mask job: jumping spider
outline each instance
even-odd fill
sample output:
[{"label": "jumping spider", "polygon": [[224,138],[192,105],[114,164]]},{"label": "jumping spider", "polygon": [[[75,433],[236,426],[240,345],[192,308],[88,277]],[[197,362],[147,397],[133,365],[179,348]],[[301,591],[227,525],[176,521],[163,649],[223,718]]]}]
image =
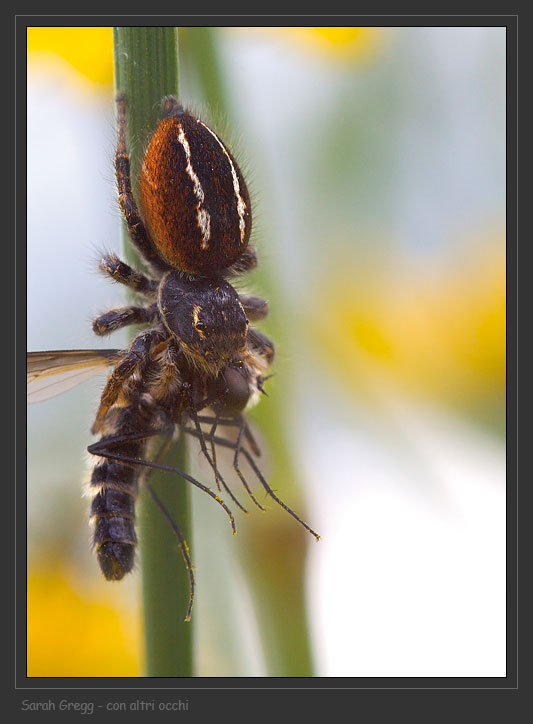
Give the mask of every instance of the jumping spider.
[{"label": "jumping spider", "polygon": [[[87,449],[98,458],[91,475],[93,544],[105,578],[118,581],[133,568],[136,542],[135,505],[142,470],[157,468],[170,470],[208,493],[225,509],[235,533],[234,516],[220,496],[187,473],[158,462],[176,430],[199,439],[201,451],[213,470],[218,491],[225,490],[240,509],[245,510],[224,480],[216,461],[216,446],[229,448],[234,452],[233,467],[252,501],[262,510],[238,464],[243,455],[266,492],[318,539],[318,535],[274,494],[253,459],[260,452],[241,411],[257,400],[275,352],[271,341],[248,323],[265,319],[269,307],[263,299],[238,294],[228,280],[257,266],[256,252],[249,245],[252,218],[249,195],[239,167],[226,146],[204,122],[185,110],[173,96],[163,99],[162,118],[146,150],[140,175],[138,208],[132,190],[129,158],[126,147],[126,98],[122,94],[117,97],[118,131],[115,165],[119,200],[130,238],[147,268],[141,273],[111,254],[102,257],[100,270],[138,295],[140,302],[106,312],[93,321],[93,330],[99,337],[129,325],[149,325],[136,335],[127,350],[30,353],[29,360],[35,377],[90,365],[114,364],[103,391],[92,431],[101,438]],[[179,529],[146,479],[143,483],[176,533],[190,577],[190,599],[186,619],[190,618],[194,592],[194,579],[188,548]],[[155,460],[147,460],[148,441],[158,435],[164,440]],[[217,428],[226,426],[237,429],[236,442],[217,435]]]}]

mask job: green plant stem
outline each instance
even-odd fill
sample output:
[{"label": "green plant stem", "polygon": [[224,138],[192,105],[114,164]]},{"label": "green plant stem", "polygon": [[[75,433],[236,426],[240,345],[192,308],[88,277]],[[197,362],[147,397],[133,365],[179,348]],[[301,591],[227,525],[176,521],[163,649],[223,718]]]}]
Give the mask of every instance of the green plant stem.
[{"label": "green plant stem", "polygon": [[[179,677],[193,676],[192,637],[192,624],[184,621],[189,597],[189,580],[175,535],[146,490],[141,490],[139,504],[139,539],[144,613],[146,676]],[[132,186],[136,193],[143,148],[151,131],[156,128],[162,97],[169,94],[178,96],[178,48],[177,27],[115,27],[114,32],[115,76],[115,89],[126,94],[128,114],[128,147],[130,151]],[[174,474],[153,470],[149,482],[190,545],[192,531],[190,505],[190,492],[187,483]],[[185,440],[172,445],[162,462],[186,472],[188,464]],[[124,254],[129,263],[138,266],[139,260],[124,231]]]},{"label": "green plant stem", "polygon": [[[268,674],[272,676],[313,676],[313,665],[305,597],[304,572],[308,547],[314,540],[287,513],[267,499],[268,513],[264,515],[254,514],[239,522],[238,549],[255,604]],[[283,496],[289,490],[291,505],[302,515],[306,515],[298,487],[298,474],[283,431],[284,403],[288,396],[285,388],[291,369],[278,363],[275,385],[269,388],[269,398],[253,409],[253,416],[265,434],[274,471],[269,480],[270,485]],[[180,42],[182,61],[187,69],[193,70],[203,98],[213,110],[232,118],[219,62],[215,30],[211,28],[180,28]],[[259,247],[260,267],[254,274],[254,283],[266,290],[274,297],[277,311],[283,309],[282,293],[275,281],[275,275],[262,261]],[[287,329],[272,315],[263,327],[270,334],[279,349],[287,349]]]}]

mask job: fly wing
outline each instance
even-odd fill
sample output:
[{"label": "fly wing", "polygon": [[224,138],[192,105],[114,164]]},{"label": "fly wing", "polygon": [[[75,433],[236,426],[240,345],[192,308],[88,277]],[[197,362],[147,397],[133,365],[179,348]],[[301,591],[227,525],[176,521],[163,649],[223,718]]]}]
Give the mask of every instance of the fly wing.
[{"label": "fly wing", "polygon": [[27,399],[28,403],[43,401],[68,390],[102,372],[120,357],[122,351],[115,349],[107,349],[103,350],[65,350],[34,352],[27,353]]}]

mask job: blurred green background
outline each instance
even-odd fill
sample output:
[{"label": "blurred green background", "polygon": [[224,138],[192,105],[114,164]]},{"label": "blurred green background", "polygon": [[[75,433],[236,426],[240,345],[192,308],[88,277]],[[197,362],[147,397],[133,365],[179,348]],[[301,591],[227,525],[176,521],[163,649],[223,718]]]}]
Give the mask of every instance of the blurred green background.
[{"label": "blurred green background", "polygon": [[[222,512],[205,496],[195,494],[193,555],[199,589],[193,618],[197,674],[203,676],[319,675],[324,676],[505,676],[505,28],[187,28],[180,36],[182,98],[205,113],[234,151],[251,182],[260,270],[238,285],[270,299],[270,319],[262,326],[276,341],[277,356],[267,398],[250,413],[264,449],[262,467],[276,491],[323,536],[318,545],[272,503],[266,515],[237,516],[239,535],[233,539]],[[112,28],[29,28],[28,33],[28,350],[124,346],[121,333],[103,341],[91,335],[91,317],[123,300],[122,291],[95,272],[100,251],[120,248],[120,220],[113,179],[114,124]],[[88,503],[81,495],[90,425],[102,379],[28,409],[28,676],[134,676],[143,674],[139,580],[136,575],[117,585],[103,581],[89,548]],[[217,97],[197,58],[213,51]],[[195,472],[212,486],[210,474],[191,447]]]}]

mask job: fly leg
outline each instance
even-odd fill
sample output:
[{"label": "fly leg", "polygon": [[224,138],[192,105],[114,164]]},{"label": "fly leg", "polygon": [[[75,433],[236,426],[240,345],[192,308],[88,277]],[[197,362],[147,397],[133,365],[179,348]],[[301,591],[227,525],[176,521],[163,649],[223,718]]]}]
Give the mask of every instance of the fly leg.
[{"label": "fly leg", "polygon": [[[245,425],[245,429],[244,433],[252,451],[257,457],[261,457],[261,451],[254,437],[253,436],[249,426],[244,418],[241,418]],[[239,427],[241,423],[238,418],[224,418],[217,416],[216,419],[219,426]],[[198,421],[208,423],[213,422],[213,418],[209,416],[198,416]]]},{"label": "fly leg", "polygon": [[[126,540],[124,534],[124,523],[117,525],[121,518],[134,521],[134,510],[132,500],[128,506],[124,501],[124,494],[128,489],[126,485],[128,477],[125,471],[133,472],[135,467],[128,462],[132,459],[141,459],[133,457],[132,451],[143,451],[146,439],[160,434],[164,436],[163,442],[153,461],[156,465],[164,455],[170,443],[174,426],[161,430],[144,431],[122,435],[108,436],[89,448],[89,452],[116,461],[119,456],[122,462],[113,462],[111,467],[107,460],[100,464],[108,467],[104,486],[97,475],[92,484],[100,482],[101,488],[93,500],[92,512],[96,519],[97,527],[95,542],[99,544],[97,549],[100,563],[104,565],[104,573],[115,572],[114,576],[107,575],[107,577],[118,578],[122,577],[124,571],[119,566],[111,567],[124,544],[135,545],[137,537],[133,534],[132,540]],[[185,621],[190,620],[194,596],[195,584],[192,564],[187,543],[178,525],[174,520],[147,480],[153,468],[151,468],[143,481],[148,492],[174,532],[188,572],[190,585],[189,600]],[[110,451],[115,451],[121,446],[127,445],[130,455],[113,455]],[[134,490],[136,494],[138,476],[136,474]],[[117,560],[122,563],[123,556]],[[106,542],[107,548],[102,547]],[[120,485],[120,490],[115,486]]]},{"label": "fly leg", "polygon": [[[207,436],[214,448],[216,442],[222,439],[215,436],[215,432],[218,425],[239,427],[238,439],[236,443],[227,442],[235,451],[233,466],[243,485],[250,498],[259,509],[263,511],[266,509],[256,500],[250,487],[238,465],[240,452],[242,448],[242,439],[243,435],[248,428],[246,421],[242,417],[235,419],[221,418],[217,416],[213,418],[209,416],[200,416],[198,420],[205,423],[213,423],[213,427]],[[198,438],[198,432],[184,427],[184,431]]]},{"label": "fly leg", "polygon": [[[211,445],[213,457],[210,456],[205,442],[205,436],[199,422],[198,416],[192,402],[192,398],[191,398],[188,414],[192,420],[195,427],[196,436],[200,443],[201,451],[211,467],[215,475],[215,479],[219,492],[220,490],[220,483],[235,503],[245,514],[249,513],[235,496],[225,481],[218,468],[216,462],[216,455],[213,443]],[[186,431],[186,427],[182,429]]]},{"label": "fly leg", "polygon": [[145,482],[146,489],[165,518],[175,534],[185,563],[189,578],[189,600],[186,614],[185,621],[190,621],[194,599],[195,589],[195,581],[193,568],[188,545],[178,525],[172,517],[149,483]]},{"label": "fly leg", "polygon": [[[241,447],[240,452],[245,458],[256,475],[259,481],[267,493],[285,510],[307,530],[314,536],[317,542],[321,537],[304,521],[278,497],[268,484],[255,462],[252,456],[246,449]],[[229,448],[235,451],[238,449],[237,443],[215,435],[214,440],[216,444]],[[185,431],[196,437],[196,430],[185,429]]]},{"label": "fly leg", "polygon": [[147,439],[168,432],[160,429],[122,435],[110,436],[89,446],[87,450],[91,454],[125,463],[134,466],[140,466],[152,469],[157,469],[176,474],[183,479],[199,488],[205,492],[217,502],[225,511],[229,517],[233,533],[236,533],[234,518],[230,510],[221,498],[217,495],[208,487],[204,485],[187,473],[174,466],[170,466],[157,462],[118,453],[115,447],[137,440]]},{"label": "fly leg", "polygon": [[150,350],[155,343],[163,340],[163,334],[155,329],[142,332],[135,337],[128,350],[114,368],[105,386],[101,396],[99,408],[91,431],[95,434],[100,430],[105,417],[109,409],[116,401],[125,384],[135,371],[140,368],[148,361]]},{"label": "fly leg", "polygon": [[[194,601],[195,591],[195,580],[193,567],[189,547],[179,526],[169,512],[164,504],[158,496],[152,486],[147,482],[152,470],[149,470],[143,482],[149,494],[160,511],[167,521],[175,535],[178,541],[178,545],[183,557],[189,578],[189,600],[186,614],[185,621],[190,621]],[[158,463],[163,459],[170,445],[172,437],[171,431],[168,432],[159,450],[155,456],[153,462]]]}]

